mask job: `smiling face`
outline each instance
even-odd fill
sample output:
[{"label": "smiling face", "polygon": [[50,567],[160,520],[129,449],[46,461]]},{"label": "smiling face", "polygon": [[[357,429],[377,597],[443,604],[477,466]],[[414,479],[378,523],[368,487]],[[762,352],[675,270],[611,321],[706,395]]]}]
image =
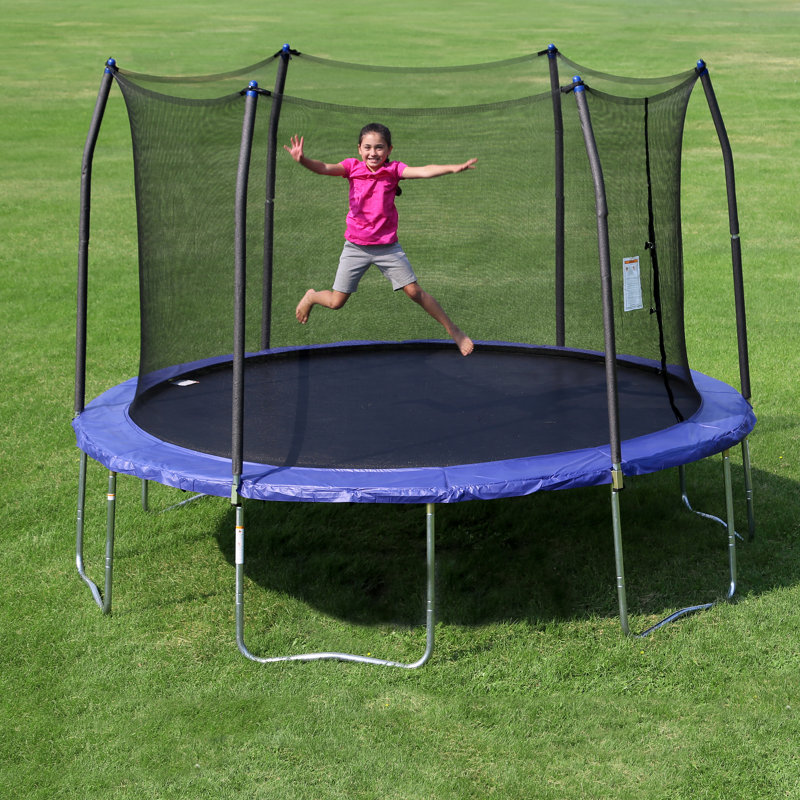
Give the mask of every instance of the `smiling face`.
[{"label": "smiling face", "polygon": [[393,148],[389,145],[381,134],[374,132],[368,132],[363,135],[359,144],[358,149],[359,154],[364,164],[373,172],[380,168],[387,160]]}]

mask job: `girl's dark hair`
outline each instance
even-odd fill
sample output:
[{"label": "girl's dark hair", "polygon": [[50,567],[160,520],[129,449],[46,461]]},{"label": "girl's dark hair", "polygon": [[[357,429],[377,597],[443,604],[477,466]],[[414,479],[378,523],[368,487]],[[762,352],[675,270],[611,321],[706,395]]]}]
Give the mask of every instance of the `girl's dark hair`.
[{"label": "girl's dark hair", "polygon": [[[360,145],[365,135],[369,133],[376,133],[382,137],[386,143],[388,147],[392,147],[391,133],[388,127],[379,123],[369,123],[362,128],[359,135],[358,144]],[[400,196],[402,194],[402,190],[399,185],[396,188],[396,196]]]},{"label": "girl's dark hair", "polygon": [[382,136],[388,146],[392,147],[391,133],[388,127],[379,123],[369,123],[362,128],[359,135],[358,144],[360,145],[364,136],[369,133],[376,133]]}]

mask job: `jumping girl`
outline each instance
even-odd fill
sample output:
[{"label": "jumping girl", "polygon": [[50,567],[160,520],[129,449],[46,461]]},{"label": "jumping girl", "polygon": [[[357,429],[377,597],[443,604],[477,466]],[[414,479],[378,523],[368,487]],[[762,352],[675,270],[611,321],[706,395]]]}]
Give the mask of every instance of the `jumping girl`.
[{"label": "jumping girl", "polygon": [[477,159],[473,158],[461,164],[413,167],[400,162],[388,160],[392,150],[391,133],[386,126],[372,122],[361,130],[358,143],[359,158],[349,158],[337,164],[329,164],[304,156],[304,137],[291,136],[291,146],[283,146],[294,160],[314,173],[348,178],[350,187],[349,202],[344,245],[332,290],[316,291],[310,288],[297,305],[296,316],[299,322],[306,324],[314,304],[337,310],[344,305],[369,267],[373,263],[391,283],[394,290],[402,290],[446,329],[464,357],[472,352],[475,344],[451,320],[434,297],[421,288],[405,253],[397,240],[398,213],[394,202],[400,180],[429,178],[458,173],[474,168]]}]

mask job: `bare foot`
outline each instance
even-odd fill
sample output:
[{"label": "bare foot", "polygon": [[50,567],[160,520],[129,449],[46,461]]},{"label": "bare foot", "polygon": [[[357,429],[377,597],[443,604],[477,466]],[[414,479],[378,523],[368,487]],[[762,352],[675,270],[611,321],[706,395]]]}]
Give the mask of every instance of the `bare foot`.
[{"label": "bare foot", "polygon": [[308,320],[311,309],[314,304],[311,299],[310,296],[314,294],[315,290],[309,288],[299,303],[296,308],[296,318],[301,324],[305,324]]},{"label": "bare foot", "polygon": [[463,356],[467,356],[473,352],[474,348],[474,344],[472,340],[461,331],[458,329],[451,335],[459,348],[460,351]]}]

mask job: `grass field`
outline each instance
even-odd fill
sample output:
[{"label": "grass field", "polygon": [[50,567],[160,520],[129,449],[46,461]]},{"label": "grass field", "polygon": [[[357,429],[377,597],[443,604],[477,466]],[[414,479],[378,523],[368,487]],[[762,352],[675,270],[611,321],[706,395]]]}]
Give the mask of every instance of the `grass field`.
[{"label": "grass field", "polygon": [[[640,2],[408,2],[380,7],[357,0],[308,0],[300,4],[141,1],[133,5],[5,0],[0,41],[2,164],[0,466],[0,787],[8,798],[554,798],[800,798],[800,458],[798,228],[798,3],[731,0]],[[78,196],[82,150],[104,63],[111,56],[127,69],[156,74],[219,73],[272,55],[285,41],[308,53],[345,61],[390,65],[456,65],[524,55],[554,42],[569,58],[603,72],[643,77],[677,73],[707,60],[736,159],[755,410],[760,419],[751,440],[758,537],[739,546],[739,597],[640,640],[622,636],[617,617],[607,488],[441,507],[437,517],[439,619],[436,650],[429,665],[415,673],[336,663],[260,666],[242,659],[234,644],[233,516],[225,500],[207,499],[166,514],[157,512],[182,498],[172,489],[153,487],[150,514],[140,508],[138,481],[119,477],[114,616],[102,617],[74,570],[78,454],[72,432]],[[248,505],[248,640],[257,650],[341,649],[411,660],[421,654],[423,511],[416,507]],[[128,135],[119,91],[113,91],[98,150],[93,211],[88,398],[136,373],[138,362],[136,243]],[[629,599],[635,629],[682,605],[716,599],[727,586],[723,530],[681,509],[674,473],[632,480],[622,497]],[[688,113],[683,200],[689,349],[692,367],[738,385],[724,181],[718,144],[700,91],[695,92]],[[86,557],[94,576],[101,573],[106,473],[90,465]],[[721,470],[716,459],[689,468],[694,506],[722,515]],[[742,486],[738,450],[733,477]]]}]

